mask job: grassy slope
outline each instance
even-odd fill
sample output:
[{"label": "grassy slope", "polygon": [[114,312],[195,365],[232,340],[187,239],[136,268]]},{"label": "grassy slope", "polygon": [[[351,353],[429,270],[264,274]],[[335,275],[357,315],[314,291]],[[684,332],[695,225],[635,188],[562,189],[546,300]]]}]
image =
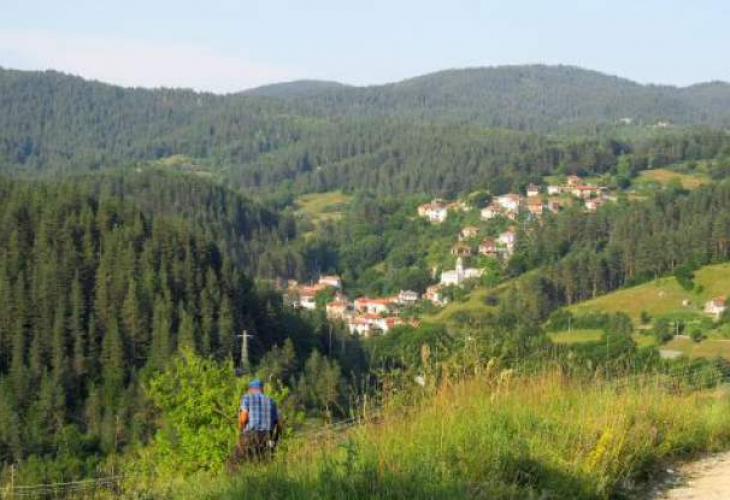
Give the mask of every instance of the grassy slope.
[{"label": "grassy slope", "polygon": [[[553,342],[560,344],[575,344],[589,342],[596,342],[602,339],[603,331],[598,329],[577,329],[579,330],[551,332],[548,335]],[[636,333],[632,336],[638,347],[656,346],[656,340],[654,336]]]},{"label": "grassy slope", "polygon": [[594,329],[575,329],[577,330],[567,331],[553,332],[548,335],[553,342],[563,344],[572,344],[588,342],[595,342],[600,340],[603,334],[602,330]]},{"label": "grassy slope", "polygon": [[[704,288],[700,293],[686,291],[679,285],[674,277],[661,278],[641,285],[621,290],[587,301],[575,305],[569,308],[574,314],[581,314],[589,311],[606,312],[624,312],[637,322],[642,311],[646,311],[653,316],[688,313],[700,314],[706,300],[719,295],[730,294],[730,264],[720,264],[705,267],[695,272],[695,284],[700,285]],[[684,300],[690,300],[690,306],[682,306]]]},{"label": "grassy slope", "polygon": [[669,169],[655,169],[642,171],[634,182],[638,186],[644,185],[649,182],[655,182],[665,186],[673,179],[678,179],[682,184],[685,189],[695,189],[711,181],[705,174],[700,172],[692,174],[688,174],[676,172]]},{"label": "grassy slope", "polygon": [[487,296],[493,296],[500,300],[502,300],[507,292],[515,286],[519,286],[520,280],[524,280],[538,271],[530,271],[516,278],[508,280],[503,283],[491,288],[483,287],[479,287],[470,292],[469,297],[463,302],[455,301],[450,303],[435,313],[430,315],[424,315],[423,319],[429,322],[442,323],[451,321],[455,315],[462,314],[467,314],[476,315],[496,310],[497,306],[490,306],[485,303]]},{"label": "grassy slope", "polygon": [[304,195],[298,198],[296,202],[298,213],[308,216],[315,224],[324,222],[335,221],[342,217],[343,213],[343,207],[350,202],[351,196],[345,194],[339,191],[334,192],[316,193]]},{"label": "grassy slope", "polygon": [[[663,278],[637,286],[617,291],[570,307],[571,312],[578,315],[591,311],[612,313],[621,312],[629,314],[638,326],[641,311],[647,311],[652,317],[663,316],[676,317],[701,316],[704,303],[710,298],[720,295],[730,294],[730,264],[721,264],[704,267],[695,273],[695,284],[704,288],[700,293],[689,292],[681,288],[674,277]],[[689,339],[680,337],[666,344],[661,348],[683,353],[691,357],[710,357],[720,356],[730,359],[730,342],[712,338],[696,343]],[[557,342],[567,342],[571,340],[566,332],[560,332],[554,335]],[[648,336],[635,336],[640,345],[648,345]],[[596,339],[587,338],[583,340],[573,338],[572,343]],[[684,300],[690,300],[690,306],[682,306]]]},{"label": "grassy slope", "polygon": [[516,381],[495,374],[445,388],[404,417],[402,410],[386,412],[380,425],[365,425],[336,440],[321,436],[293,448],[274,464],[245,469],[234,480],[197,481],[175,498],[246,499],[320,499],[339,498],[444,499],[489,498],[493,500],[550,498],[571,499],[600,499],[615,495],[622,481],[645,477],[660,462],[720,448],[730,443],[730,399],[715,392],[688,392],[664,389],[657,382],[625,386],[620,392],[602,383],[582,384],[553,374]]},{"label": "grassy slope", "polygon": [[730,340],[707,339],[701,342],[695,342],[688,338],[684,337],[676,337],[661,348],[672,351],[678,351],[690,357],[699,357],[712,358],[720,356],[730,360]]},{"label": "grassy slope", "polygon": [[485,313],[493,310],[496,308],[485,304],[485,300],[488,295],[493,294],[498,295],[504,288],[503,286],[494,288],[478,288],[472,291],[466,301],[462,302],[453,302],[444,307],[434,314],[424,315],[422,319],[425,321],[435,323],[445,323],[450,321],[454,315],[462,313],[473,314]]}]

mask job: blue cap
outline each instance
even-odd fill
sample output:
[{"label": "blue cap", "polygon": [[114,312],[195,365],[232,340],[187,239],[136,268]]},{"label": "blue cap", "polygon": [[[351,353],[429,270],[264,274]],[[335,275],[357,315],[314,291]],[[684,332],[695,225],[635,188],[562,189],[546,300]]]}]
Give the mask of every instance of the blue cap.
[{"label": "blue cap", "polygon": [[262,381],[258,379],[253,379],[255,380],[250,381],[248,385],[249,390],[250,389],[262,389],[263,385]]}]

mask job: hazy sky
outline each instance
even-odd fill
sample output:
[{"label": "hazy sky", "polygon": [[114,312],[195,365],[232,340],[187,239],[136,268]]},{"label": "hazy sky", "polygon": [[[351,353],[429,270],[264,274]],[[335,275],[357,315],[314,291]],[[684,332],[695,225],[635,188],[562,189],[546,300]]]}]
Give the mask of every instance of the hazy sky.
[{"label": "hazy sky", "polygon": [[239,90],[266,83],[303,78],[336,80],[354,84],[384,83],[446,68],[543,62],[578,65],[642,81],[682,85],[711,80],[730,80],[730,0],[241,0],[0,0],[0,66],[24,69],[55,69],[122,85],[187,87],[223,92]]}]

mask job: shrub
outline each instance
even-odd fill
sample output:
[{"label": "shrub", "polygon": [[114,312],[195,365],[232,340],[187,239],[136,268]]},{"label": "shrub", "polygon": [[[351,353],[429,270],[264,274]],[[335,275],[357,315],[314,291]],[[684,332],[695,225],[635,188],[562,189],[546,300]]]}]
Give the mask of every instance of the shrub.
[{"label": "shrub", "polygon": [[694,270],[696,270],[696,266],[689,264],[684,264],[677,267],[674,272],[674,275],[677,281],[685,290],[690,291],[694,288]]},{"label": "shrub", "polygon": [[671,340],[673,336],[673,332],[671,328],[670,322],[665,318],[659,318],[655,323],[652,333],[656,338],[658,342],[662,344],[667,342]]},{"label": "shrub", "polygon": [[[163,483],[179,475],[187,476],[204,471],[220,471],[237,438],[236,415],[241,396],[245,393],[248,379],[235,377],[232,363],[218,363],[210,359],[202,358],[189,351],[183,351],[165,371],[154,376],[146,385],[146,394],[157,412],[159,427],[151,444],[131,459],[125,468],[132,482],[148,483],[158,477]],[[281,408],[288,393],[275,391],[272,395]],[[150,478],[150,471],[154,471],[154,477]]]},{"label": "shrub", "polygon": [[646,311],[641,311],[640,316],[640,320],[641,324],[646,325],[650,323],[652,318],[650,314]]},{"label": "shrub", "polygon": [[695,342],[697,343],[701,342],[707,338],[707,337],[702,331],[697,329],[698,330],[693,330],[690,335],[691,339]]},{"label": "shrub", "polygon": [[499,305],[500,302],[499,297],[493,294],[490,294],[485,297],[484,301],[485,305],[494,307],[495,306]]}]

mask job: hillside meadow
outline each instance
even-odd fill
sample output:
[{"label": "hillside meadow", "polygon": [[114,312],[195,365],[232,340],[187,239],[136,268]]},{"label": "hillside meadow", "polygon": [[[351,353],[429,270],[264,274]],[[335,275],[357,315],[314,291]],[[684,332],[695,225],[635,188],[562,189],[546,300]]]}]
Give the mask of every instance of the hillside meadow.
[{"label": "hillside meadow", "polygon": [[[694,272],[695,289],[691,291],[684,290],[674,277],[665,277],[636,286],[624,289],[590,300],[573,305],[569,309],[574,315],[580,315],[589,312],[626,313],[638,324],[642,311],[646,311],[652,316],[659,316],[680,313],[701,313],[704,303],[711,298],[730,293],[730,264],[722,264],[706,266]],[[684,301],[688,301],[688,305],[683,305]]]},{"label": "hillside meadow", "polygon": [[689,174],[675,171],[669,168],[657,168],[643,171],[639,173],[638,178],[634,181],[634,185],[638,188],[650,186],[653,183],[665,186],[672,182],[678,182],[686,189],[695,189],[710,182],[709,178],[705,173],[700,172]]},{"label": "hillside meadow", "polygon": [[289,445],[272,464],[250,466],[227,479],[203,477],[188,482],[174,497],[217,500],[238,499],[339,499],[343,498],[398,499],[446,499],[487,498],[491,500],[523,499],[607,499],[628,493],[651,478],[659,466],[703,452],[720,449],[730,444],[730,401],[720,389],[693,390],[672,379],[659,379],[610,382],[571,379],[554,372],[520,379],[510,371],[488,371],[467,383],[443,384],[435,394],[414,405],[388,407],[380,419],[343,433],[323,433]]}]

